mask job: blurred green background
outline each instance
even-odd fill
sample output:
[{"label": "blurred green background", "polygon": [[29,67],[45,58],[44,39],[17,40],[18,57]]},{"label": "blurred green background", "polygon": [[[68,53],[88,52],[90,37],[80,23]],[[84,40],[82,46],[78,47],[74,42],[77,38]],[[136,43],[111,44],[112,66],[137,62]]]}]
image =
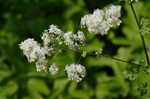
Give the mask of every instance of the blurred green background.
[{"label": "blurred green background", "polygon": [[[79,53],[68,51],[58,55],[50,61],[55,63],[59,65],[62,70],[60,72],[57,76],[52,76],[47,73],[40,73],[36,72],[35,65],[28,63],[25,57],[22,52],[19,48],[18,44],[29,37],[41,42],[40,36],[42,35],[43,30],[47,29],[50,24],[57,24],[62,30],[66,31],[77,31],[80,27],[80,19],[81,17],[97,8],[103,8],[107,5],[112,4],[118,4],[122,5],[122,23],[120,27],[116,29],[111,30],[109,34],[105,36],[96,36],[89,34],[88,39],[88,43],[87,48],[91,51],[101,48],[103,48],[105,54],[117,57],[138,63],[141,63],[145,61],[145,57],[137,27],[129,5],[123,2],[119,3],[114,0],[0,0],[0,99],[150,99],[150,93],[149,91],[150,87],[148,86],[140,88],[144,83],[150,81],[150,75],[147,75],[141,72],[140,73],[136,72],[130,74],[130,70],[131,65],[113,60],[109,58],[105,57],[96,58],[91,56],[81,59],[79,63],[83,64],[87,69],[87,75],[85,79],[78,84],[74,82],[68,80],[66,75],[63,70],[65,64],[66,64],[78,61]],[[150,17],[150,0],[144,0],[146,1],[141,1],[134,4],[138,16],[143,16]],[[146,35],[145,38],[148,49],[149,49],[150,35]],[[131,80],[127,79],[131,77]]]}]

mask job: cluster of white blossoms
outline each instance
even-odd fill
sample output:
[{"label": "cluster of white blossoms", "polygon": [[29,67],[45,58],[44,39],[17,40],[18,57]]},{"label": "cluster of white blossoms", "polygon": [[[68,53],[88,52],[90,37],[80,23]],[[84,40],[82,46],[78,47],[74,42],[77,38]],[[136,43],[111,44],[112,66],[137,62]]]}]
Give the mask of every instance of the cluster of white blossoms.
[{"label": "cluster of white blossoms", "polygon": [[[85,36],[83,32],[81,31],[77,31],[77,33],[69,32],[64,32],[55,25],[51,25],[50,24],[49,29],[45,30],[42,35],[41,38],[43,40],[42,44],[40,44],[36,41],[34,39],[30,38],[24,41],[19,44],[20,48],[23,52],[23,53],[27,58],[27,59],[31,64],[31,62],[35,62],[37,71],[40,72],[40,71],[49,72],[53,75],[57,74],[59,70],[55,63],[51,64],[48,68],[48,58],[53,58],[53,56],[57,55],[58,52],[65,48],[67,48],[73,50],[81,50],[82,52],[82,48],[81,47],[85,45]],[[121,15],[121,6],[113,5],[110,6],[105,8],[101,10],[99,9],[95,10],[92,14],[85,15],[81,20],[81,27],[86,27],[90,32],[94,32],[95,34],[99,34],[103,35],[107,34],[110,29],[114,27],[116,27],[120,25],[121,21],[119,18]],[[65,70],[67,74],[69,79],[74,81],[79,82],[85,77],[86,73],[86,68],[83,66],[79,64],[68,64],[67,66],[66,64]],[[98,56],[102,54],[102,50],[100,50],[95,53]],[[83,51],[82,55],[80,56],[85,57],[87,53]]]},{"label": "cluster of white blossoms", "polygon": [[64,34],[64,43],[70,47],[71,48],[77,47],[78,45],[83,44],[83,43],[85,39],[84,33],[81,31],[79,31],[75,34],[71,33],[73,32],[68,32]]},{"label": "cluster of white blossoms", "polygon": [[66,32],[66,33],[62,31],[55,25],[50,25],[50,28],[49,29],[44,31],[42,36],[41,39],[42,39],[44,43],[44,47],[54,46],[57,45],[61,45],[63,44],[69,47],[70,48],[78,47],[78,46],[82,45],[85,39],[84,33],[82,31],[78,31],[77,33],[70,32]]},{"label": "cluster of white blossoms", "polygon": [[117,5],[112,5],[103,9],[97,9],[92,13],[94,14],[90,14],[86,15],[85,16],[81,18],[81,23],[80,23],[83,28],[87,27],[88,31],[91,32],[96,33],[94,34],[99,34],[104,35],[108,33],[108,32],[111,28],[116,27],[120,25],[121,21],[119,18],[121,15],[121,6]]},{"label": "cluster of white blossoms", "polygon": [[51,24],[48,30],[49,33],[53,33],[54,34],[59,35],[63,33],[57,26],[52,24],[52,26]]},{"label": "cluster of white blossoms", "polygon": [[26,56],[29,62],[34,62],[40,58],[44,58],[45,57],[41,47],[40,46],[34,39],[30,38],[28,38],[28,39],[22,42],[20,42],[22,43],[18,45],[20,45],[20,49],[23,50],[24,55]]},{"label": "cluster of white blossoms", "polygon": [[66,65],[65,70],[67,73],[69,79],[74,81],[79,82],[84,78],[86,74],[86,70],[85,67],[79,64],[68,64],[70,65]]},{"label": "cluster of white blossoms", "polygon": [[[37,72],[42,72],[40,71],[49,72],[53,75],[57,74],[59,69],[54,63],[49,67],[47,66],[48,64],[47,58],[49,57],[53,57],[55,54],[59,53],[58,50],[62,48],[63,50],[64,45],[68,47],[70,49],[75,49],[81,46],[83,46],[85,39],[84,33],[81,31],[76,32],[78,33],[68,32],[64,32],[55,25],[50,25],[49,29],[45,30],[42,35],[41,38],[43,40],[43,44],[39,44],[38,42],[31,38],[29,38],[26,40],[25,40],[19,44],[20,49],[22,50],[24,55],[26,56],[28,61],[31,63],[31,62],[35,62]],[[81,77],[80,80],[81,82]]]},{"label": "cluster of white blossoms", "polygon": [[41,38],[43,41],[45,47],[53,43],[56,43],[56,41],[61,41],[61,38],[64,33],[64,32],[60,30],[57,26],[52,24],[53,25],[50,25],[48,30],[44,30],[43,34]]},{"label": "cluster of white blossoms", "polygon": [[59,69],[54,62],[49,68],[49,72],[53,75],[57,74]]},{"label": "cluster of white blossoms", "polygon": [[47,60],[46,59],[41,57],[38,61],[36,61],[35,65],[36,63],[36,68],[37,72],[39,72],[43,71],[47,72],[47,66],[46,68],[47,63]]},{"label": "cluster of white blossoms", "polygon": [[29,38],[28,39],[22,42],[20,43],[22,44],[19,44],[21,51],[22,49],[25,56],[26,56],[29,62],[36,62],[36,67],[37,71],[41,71],[44,70],[45,72],[46,69],[44,65],[48,62],[46,62],[45,51],[44,52],[42,47],[40,47],[40,44],[36,43],[38,42],[33,39]]}]

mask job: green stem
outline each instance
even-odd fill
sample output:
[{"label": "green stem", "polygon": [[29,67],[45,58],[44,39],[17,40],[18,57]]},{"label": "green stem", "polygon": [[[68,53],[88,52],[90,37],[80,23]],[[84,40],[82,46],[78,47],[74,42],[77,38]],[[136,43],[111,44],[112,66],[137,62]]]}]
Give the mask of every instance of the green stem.
[{"label": "green stem", "polygon": [[116,61],[122,62],[133,65],[142,66],[144,65],[134,63],[129,61],[124,60],[119,58],[113,57],[106,55],[101,55],[104,56]]},{"label": "green stem", "polygon": [[[111,59],[117,61],[126,63],[131,65],[144,66],[142,64],[138,64],[128,61],[118,58],[109,56],[107,55],[102,54],[99,56],[103,56]],[[87,56],[94,56],[95,57],[96,56],[97,58],[97,55],[92,53],[87,53]],[[73,51],[81,54],[83,52],[78,50],[73,49],[75,50],[70,49]],[[77,63],[81,62],[80,61],[81,57],[80,55],[78,62]],[[63,49],[61,50],[65,50],[67,49]]]},{"label": "green stem", "polygon": [[[146,47],[145,41],[144,37],[141,32],[139,32],[142,42],[145,54],[146,60],[147,60],[147,64],[150,65],[150,63],[148,53]],[[137,17],[135,10],[131,1],[132,0],[130,0],[130,4],[134,17],[138,27],[139,30],[140,28],[140,24]]]}]

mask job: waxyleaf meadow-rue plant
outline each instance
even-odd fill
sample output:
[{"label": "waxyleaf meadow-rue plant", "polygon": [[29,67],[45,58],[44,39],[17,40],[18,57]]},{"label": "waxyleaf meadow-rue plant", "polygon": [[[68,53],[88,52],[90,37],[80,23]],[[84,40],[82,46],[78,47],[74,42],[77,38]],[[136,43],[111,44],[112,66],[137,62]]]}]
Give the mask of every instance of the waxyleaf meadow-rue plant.
[{"label": "waxyleaf meadow-rue plant", "polygon": [[0,99],[150,99],[150,52],[149,48],[150,36],[150,0],[73,0],[20,0],[7,0],[2,4],[0,3],[1,8],[0,11],[0,73]]},{"label": "waxyleaf meadow-rue plant", "polygon": [[[66,74],[69,80],[72,80],[76,82],[80,82],[85,78],[87,71],[86,66],[81,64],[80,63],[80,57],[84,58],[89,55],[93,55],[96,58],[105,56],[102,51],[103,47],[99,47],[99,50],[94,50],[96,51],[90,52],[86,51],[86,46],[88,46],[87,37],[86,37],[87,33],[91,33],[92,34],[97,36],[102,35],[100,36],[108,35],[109,32],[113,29],[119,28],[120,24],[123,24],[121,17],[124,17],[121,15],[122,9],[122,5],[116,4],[112,4],[107,6],[102,9],[98,9],[98,8],[93,11],[93,13],[87,14],[82,17],[80,23],[80,27],[82,27],[77,30],[77,32],[68,31],[66,32],[61,30],[58,25],[54,25],[54,24],[50,25],[48,29],[44,30],[41,36],[41,38],[42,42],[40,43],[33,38],[29,38],[20,43],[19,46],[25,56],[30,63],[35,63],[36,71],[39,72],[43,71],[52,75],[56,75],[60,72],[58,71],[62,71],[66,72]],[[138,79],[138,77],[141,73],[141,72],[145,74],[145,75],[149,75],[150,71],[150,62],[147,48],[145,42],[144,35],[149,34],[150,34],[150,19],[145,17],[141,17],[140,20],[136,13],[133,3],[138,2],[138,0],[122,0],[122,2],[126,2],[127,4],[131,6],[131,11],[133,14],[135,20],[138,27],[138,31],[140,35],[139,39],[141,39],[141,43],[143,47],[145,55],[146,63],[146,64],[138,62],[139,63],[135,63],[131,61],[128,61],[117,58],[107,56],[107,57],[112,59],[112,61],[119,61],[127,63],[131,66],[125,71],[126,75],[125,76],[129,79],[130,83],[134,83],[134,80]],[[69,50],[74,52],[78,52],[80,53],[79,60],[76,62],[70,64],[66,64],[65,68],[63,70],[58,68],[61,66],[58,66],[53,60],[53,63],[49,63],[49,60],[56,56],[60,53],[64,53],[64,50]],[[147,94],[148,92],[147,86],[149,86],[150,85],[149,81],[143,83],[138,85],[137,89],[141,94],[141,96]],[[86,31],[82,32],[83,28],[88,30],[86,34]],[[150,95],[149,93],[149,97],[150,99]]]},{"label": "waxyleaf meadow-rue plant", "polygon": [[[41,38],[43,40],[43,44],[39,44],[38,42],[31,38],[28,39],[19,44],[21,51],[22,49],[25,56],[26,56],[29,62],[35,62],[36,66],[36,70],[39,72],[42,71],[49,72],[52,74],[56,74],[58,71],[59,67],[54,64],[56,63],[50,64],[52,65],[48,64],[48,57],[52,57],[61,52],[62,52],[63,49],[67,50],[79,51],[84,52],[84,46],[85,48],[87,44],[86,42],[86,38],[83,32],[81,31],[76,32],[78,33],[68,32],[64,32],[61,30],[55,25],[50,25],[48,30],[45,30]],[[101,10],[102,9],[96,9],[93,13],[93,14],[86,15],[82,18],[81,19],[81,26],[82,28],[86,28],[92,33],[103,35],[107,35],[108,31],[112,28],[116,27],[120,25],[121,21],[119,18],[121,15],[121,6],[117,5],[111,5],[107,7]],[[82,80],[85,77],[86,73],[86,67],[82,66],[83,65],[76,63],[77,64],[73,63],[74,64],[67,64],[65,68],[65,70],[67,74],[69,79],[78,82]],[[96,51],[97,56],[98,55],[102,53],[100,49],[100,53],[99,51]],[[86,57],[86,55],[83,56]]]}]

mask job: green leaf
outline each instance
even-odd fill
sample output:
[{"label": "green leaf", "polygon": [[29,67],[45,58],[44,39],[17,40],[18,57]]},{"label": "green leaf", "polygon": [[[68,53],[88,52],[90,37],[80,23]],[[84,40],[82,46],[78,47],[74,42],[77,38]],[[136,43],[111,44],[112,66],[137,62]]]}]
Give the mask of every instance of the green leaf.
[{"label": "green leaf", "polygon": [[48,88],[46,84],[43,80],[37,79],[30,79],[28,82],[28,88],[30,89],[31,93],[36,92],[43,93],[41,94],[47,95],[51,92],[50,91]]}]

